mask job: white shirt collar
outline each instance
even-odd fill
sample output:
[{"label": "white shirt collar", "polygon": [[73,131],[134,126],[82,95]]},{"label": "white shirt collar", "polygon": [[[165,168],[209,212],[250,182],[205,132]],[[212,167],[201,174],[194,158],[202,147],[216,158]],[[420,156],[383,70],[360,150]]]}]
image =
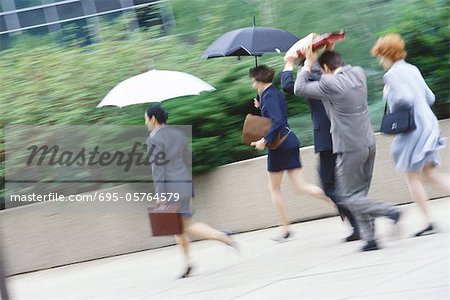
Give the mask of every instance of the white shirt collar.
[{"label": "white shirt collar", "polygon": [[342,67],[343,66],[339,67],[333,72],[334,75],[338,73],[342,68]]}]

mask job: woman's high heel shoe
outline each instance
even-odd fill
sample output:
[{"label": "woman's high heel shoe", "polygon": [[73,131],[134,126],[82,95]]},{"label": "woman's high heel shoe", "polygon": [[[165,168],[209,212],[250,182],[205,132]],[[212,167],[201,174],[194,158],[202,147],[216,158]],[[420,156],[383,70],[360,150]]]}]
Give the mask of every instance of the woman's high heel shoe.
[{"label": "woman's high heel shoe", "polygon": [[180,279],[189,277],[191,274],[193,267],[189,265],[189,267],[188,265],[185,271],[179,278]]},{"label": "woman's high heel shoe", "polygon": [[437,231],[435,227],[431,224],[429,224],[426,228],[418,232],[413,236],[416,237],[417,237],[429,235],[437,233]]}]

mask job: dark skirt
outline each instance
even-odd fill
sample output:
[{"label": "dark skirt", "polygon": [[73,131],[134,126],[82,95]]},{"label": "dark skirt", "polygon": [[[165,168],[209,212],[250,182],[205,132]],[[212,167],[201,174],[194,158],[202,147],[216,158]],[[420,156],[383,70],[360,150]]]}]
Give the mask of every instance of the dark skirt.
[{"label": "dark skirt", "polygon": [[270,172],[278,172],[291,169],[301,168],[300,156],[300,152],[298,147],[293,148],[285,149],[279,149],[271,150],[269,149],[267,161],[267,170]]}]

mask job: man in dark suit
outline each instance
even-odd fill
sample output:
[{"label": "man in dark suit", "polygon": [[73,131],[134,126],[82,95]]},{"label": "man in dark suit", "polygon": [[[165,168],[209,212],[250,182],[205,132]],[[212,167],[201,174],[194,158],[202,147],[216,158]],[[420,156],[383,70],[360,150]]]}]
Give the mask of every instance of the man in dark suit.
[{"label": "man in dark suit", "polygon": [[[348,242],[360,239],[359,230],[356,220],[348,208],[340,206],[336,203],[335,186],[335,176],[336,154],[333,154],[332,140],[330,130],[330,121],[326,113],[325,109],[321,100],[313,99],[306,99],[310,109],[313,125],[315,153],[319,153],[320,160],[319,173],[322,185],[326,195],[332,199],[336,204],[342,219],[347,218],[353,228],[353,233],[345,239]],[[280,75],[282,88],[287,93],[294,95],[294,83],[293,75],[294,59],[286,61],[285,67],[283,71]],[[314,81],[319,81],[321,76],[320,66],[314,65],[310,74],[307,80]]]}]

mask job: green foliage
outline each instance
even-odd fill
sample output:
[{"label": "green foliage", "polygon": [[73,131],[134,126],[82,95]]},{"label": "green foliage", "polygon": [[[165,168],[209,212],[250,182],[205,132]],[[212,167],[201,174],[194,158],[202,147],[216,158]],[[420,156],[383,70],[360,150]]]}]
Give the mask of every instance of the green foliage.
[{"label": "green foliage", "polygon": [[450,59],[449,49],[448,48],[450,39],[449,8],[449,4],[447,0],[413,0],[401,5],[402,16],[400,21],[382,33],[398,33],[402,35],[405,40],[408,54],[406,60],[415,65],[419,68],[426,81],[436,96],[436,102],[433,107],[435,112],[439,118],[448,118],[450,101],[448,85],[450,80],[448,66]]}]

